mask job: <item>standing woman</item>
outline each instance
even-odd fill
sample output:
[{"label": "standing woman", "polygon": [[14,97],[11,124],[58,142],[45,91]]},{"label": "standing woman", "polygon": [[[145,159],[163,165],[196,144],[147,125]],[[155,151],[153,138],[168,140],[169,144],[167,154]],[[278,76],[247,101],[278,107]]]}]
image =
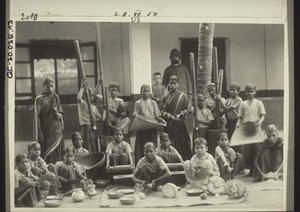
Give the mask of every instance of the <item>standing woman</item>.
[{"label": "standing woman", "polygon": [[178,76],[174,75],[169,78],[169,91],[167,95],[163,97],[162,102],[164,107],[162,111],[163,116],[167,121],[167,125],[165,130],[169,135],[170,140],[173,141],[174,148],[178,150],[179,154],[182,156],[183,160],[190,159],[192,155],[191,150],[191,142],[190,137],[187,130],[186,122],[186,117],[188,106],[189,108],[190,101],[186,95],[182,92],[178,90],[179,84],[179,80]]},{"label": "standing woman", "polygon": [[54,163],[59,160],[61,160],[62,151],[64,148],[64,144],[63,133],[64,129],[63,120],[63,112],[60,101],[59,96],[54,92],[55,86],[54,80],[50,77],[46,77],[43,83],[43,90],[42,94],[37,96],[35,100],[34,123],[34,139],[41,144],[41,157],[48,163]]}]

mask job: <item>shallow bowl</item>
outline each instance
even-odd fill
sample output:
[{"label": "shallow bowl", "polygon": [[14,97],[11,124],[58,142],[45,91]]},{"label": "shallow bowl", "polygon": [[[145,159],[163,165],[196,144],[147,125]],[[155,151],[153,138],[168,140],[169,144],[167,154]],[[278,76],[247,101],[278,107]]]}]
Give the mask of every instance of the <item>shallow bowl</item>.
[{"label": "shallow bowl", "polygon": [[111,199],[118,199],[123,196],[124,196],[124,192],[120,191],[112,191],[108,193],[108,197]]},{"label": "shallow bowl", "polygon": [[134,203],[136,200],[136,196],[132,195],[126,195],[128,196],[124,196],[120,198],[119,199],[120,202],[125,205],[129,205],[134,204]]},{"label": "shallow bowl", "polygon": [[59,207],[61,204],[61,200],[45,200],[44,203],[46,207]]}]

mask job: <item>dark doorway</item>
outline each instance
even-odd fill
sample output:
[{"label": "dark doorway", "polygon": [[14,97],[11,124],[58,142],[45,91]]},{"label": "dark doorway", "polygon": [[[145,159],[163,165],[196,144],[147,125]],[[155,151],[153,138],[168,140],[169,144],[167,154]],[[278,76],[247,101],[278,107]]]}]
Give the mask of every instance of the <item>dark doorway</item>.
[{"label": "dark doorway", "polygon": [[[227,74],[226,65],[226,38],[214,38],[213,43],[213,47],[217,47],[218,53],[218,67],[219,69],[223,69],[224,73],[223,83],[222,88],[222,95],[225,99],[226,98],[228,97],[227,86],[227,81],[226,72]],[[182,38],[181,41],[181,48],[182,64],[184,64],[188,69],[190,73],[190,65],[189,54],[190,52],[194,53],[195,61],[197,64],[198,52],[198,38]],[[212,78],[213,80],[213,76],[212,74]]]}]

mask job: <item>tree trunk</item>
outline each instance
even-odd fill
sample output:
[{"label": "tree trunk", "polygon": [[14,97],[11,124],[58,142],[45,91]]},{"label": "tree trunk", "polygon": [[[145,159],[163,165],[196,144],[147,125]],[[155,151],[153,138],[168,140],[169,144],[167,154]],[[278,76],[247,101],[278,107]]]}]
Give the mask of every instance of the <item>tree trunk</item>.
[{"label": "tree trunk", "polygon": [[206,98],[208,96],[207,91],[207,86],[210,82],[211,84],[212,64],[212,59],[213,41],[213,37],[215,24],[211,23],[200,23],[199,28],[198,50],[198,56],[197,71],[196,76],[197,74],[197,93],[203,93]]}]

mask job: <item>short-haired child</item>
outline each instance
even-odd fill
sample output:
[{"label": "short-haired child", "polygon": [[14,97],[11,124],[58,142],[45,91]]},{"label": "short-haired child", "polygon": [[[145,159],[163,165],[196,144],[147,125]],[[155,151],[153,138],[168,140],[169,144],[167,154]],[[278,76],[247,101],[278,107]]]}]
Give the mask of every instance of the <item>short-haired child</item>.
[{"label": "short-haired child", "polygon": [[207,185],[208,183],[209,178],[213,176],[220,176],[220,172],[217,164],[214,158],[211,154],[207,153],[208,148],[206,139],[202,138],[197,138],[194,142],[194,147],[195,153],[192,157],[190,161],[188,160],[184,162],[184,168],[186,179],[190,182],[191,186],[191,188],[197,187],[201,187]]},{"label": "short-haired child", "polygon": [[66,192],[77,187],[82,187],[82,185],[83,181],[87,181],[89,182],[92,180],[87,179],[85,175],[85,171],[83,167],[74,161],[74,156],[73,151],[72,149],[68,147],[63,152],[63,161],[59,161],[55,164],[59,178],[60,182],[62,186],[61,190]]},{"label": "short-haired child", "polygon": [[[254,84],[250,83],[245,86],[245,92],[247,99],[240,104],[240,107],[238,113],[238,120],[236,126],[237,128],[242,124],[246,122],[254,122],[261,129],[261,125],[265,118],[266,113],[265,108],[263,102],[255,98],[256,91],[256,87]],[[242,146],[245,168],[250,168],[250,172],[246,175],[249,176],[253,176],[254,172],[254,157],[255,159],[257,145],[254,143],[255,144],[250,144],[244,145]]]},{"label": "short-haired child", "polygon": [[123,141],[123,134],[122,130],[116,130],[114,136],[114,140],[107,145],[106,152],[106,170],[109,171],[115,166],[120,165],[130,165],[132,170],[134,167],[133,163],[132,154],[131,156],[132,151],[130,146],[128,142]]},{"label": "short-haired child", "polygon": [[152,88],[153,100],[157,103],[159,108],[161,109],[162,107],[161,102],[164,95],[165,97],[165,95],[167,91],[165,87],[161,84],[162,82],[162,74],[159,72],[157,72],[153,74],[153,81]]},{"label": "short-haired child", "polygon": [[[207,90],[209,95],[207,99],[205,99],[205,103],[204,107],[210,110],[214,118],[214,120],[210,126],[210,128],[215,129],[216,129],[217,125],[216,124],[217,117],[216,104],[217,99],[218,99],[224,103],[225,103],[225,99],[217,96],[216,91],[215,85],[214,83],[210,83],[209,85],[208,83]],[[224,130],[227,123],[227,121],[224,112],[220,104],[220,127]]]},{"label": "short-haired child", "polygon": [[266,132],[267,138],[261,143],[258,146],[255,159],[254,160],[254,164],[258,175],[256,179],[256,181],[261,181],[266,179],[266,175],[270,172],[274,173],[276,178],[282,178],[283,166],[283,143],[284,143],[283,139],[279,137],[278,132],[278,131],[275,125],[271,124],[266,127]]},{"label": "short-haired child", "polygon": [[118,97],[119,92],[121,91],[120,86],[118,82],[111,82],[108,87],[109,94],[108,103],[108,114],[106,114],[106,119],[104,127],[104,134],[107,136],[113,136],[114,134],[116,124],[118,117],[118,108],[122,105],[124,105],[124,100]]},{"label": "short-haired child", "polygon": [[197,106],[196,125],[196,132],[195,130],[193,136],[193,140],[194,140],[199,137],[205,138],[206,139],[207,134],[207,130],[214,120],[214,118],[210,110],[204,107],[205,103],[205,98],[203,94],[198,94],[197,97]]},{"label": "short-haired child", "polygon": [[181,156],[178,152],[174,147],[170,145],[171,143],[169,136],[167,133],[161,133],[159,137],[160,137],[160,143],[161,145],[156,148],[155,151],[156,155],[160,157],[164,160],[165,163],[183,163],[183,160]]},{"label": "short-haired child", "polygon": [[73,151],[74,159],[84,156],[90,153],[89,150],[86,149],[82,147],[83,140],[81,134],[78,132],[74,132],[72,135],[72,144],[74,145],[69,148]]},{"label": "short-haired child", "polygon": [[[166,124],[165,120],[161,118],[161,113],[155,101],[149,98],[151,93],[151,89],[149,85],[145,84],[144,83],[141,87],[140,93],[141,93],[142,97],[141,99],[136,101],[134,107],[134,116],[137,115],[143,116],[149,119],[156,119],[158,122]],[[143,157],[143,149],[144,145],[148,142],[153,142],[156,146],[157,144],[157,129],[155,128],[153,129],[138,130],[136,133],[135,152],[135,162],[137,163],[138,160]]]},{"label": "short-haired child", "polygon": [[163,185],[170,178],[171,174],[168,167],[164,161],[159,156],[155,155],[155,145],[151,142],[147,142],[144,146],[144,154],[145,156],[140,159],[139,160],[136,167],[133,178],[132,179],[134,183],[146,186],[149,184],[151,185],[151,188],[156,189],[159,185]]},{"label": "short-haired child", "polygon": [[[98,134],[100,126],[100,123],[103,119],[96,105],[96,102],[102,102],[102,96],[98,95],[98,91],[97,87],[99,86],[99,82],[98,84],[95,89],[96,90],[91,90],[93,89],[87,87],[87,82],[83,81],[82,85],[77,95],[79,123],[81,127],[81,131],[82,139],[83,141],[82,146],[91,152],[95,152],[101,147],[98,147]],[[90,105],[89,106],[88,101],[87,97],[89,96]]]},{"label": "short-haired child", "polygon": [[229,142],[227,134],[225,132],[221,133],[219,137],[219,141],[218,145],[215,149],[215,158],[220,171],[220,176],[226,181],[232,179],[239,173],[244,170],[243,165],[243,158],[241,154],[240,153],[236,153],[230,146],[229,148]]},{"label": "short-haired child", "polygon": [[[41,194],[40,189],[45,190],[49,189],[50,185],[50,183],[46,180],[40,181],[38,176],[35,176],[30,170],[30,166],[29,162],[28,157],[25,153],[22,153],[17,155],[15,159],[16,167],[14,174],[15,184],[14,182],[15,190],[14,188],[15,198],[15,206],[18,207],[33,207],[40,201],[42,197]],[[41,187],[39,188],[38,184],[39,185],[40,183]]]},{"label": "short-haired child", "polygon": [[124,140],[125,141],[130,144],[130,134],[131,134],[129,130],[131,123],[131,121],[129,117],[130,111],[129,113],[128,107],[125,103],[124,105],[120,105],[118,109],[118,116],[119,116],[116,122],[116,128],[120,130],[122,130],[123,134]]},{"label": "short-haired child", "polygon": [[[229,86],[229,92],[230,98],[227,98],[225,103],[225,105],[223,101],[219,101],[222,107],[225,112],[227,120],[228,138],[231,139],[231,137],[235,129],[237,121],[238,121],[238,113],[239,107],[242,101],[243,101],[240,96],[239,98],[240,87],[239,83],[235,82],[232,82]],[[218,95],[217,99],[220,100],[219,96]]]}]

